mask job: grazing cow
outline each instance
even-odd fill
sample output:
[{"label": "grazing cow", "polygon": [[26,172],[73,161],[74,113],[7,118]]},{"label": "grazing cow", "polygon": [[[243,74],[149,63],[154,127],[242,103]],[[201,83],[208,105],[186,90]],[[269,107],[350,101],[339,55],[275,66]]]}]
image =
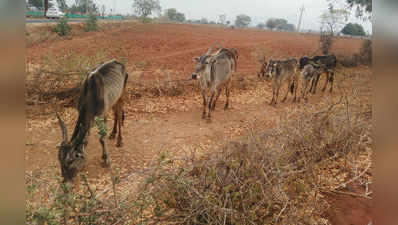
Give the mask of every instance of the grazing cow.
[{"label": "grazing cow", "polygon": [[[326,79],[325,84],[322,90],[324,92],[326,89],[328,83],[330,83],[330,92],[332,92],[333,91],[334,73],[337,63],[337,59],[335,55],[328,55],[324,56],[316,56],[312,58],[304,57],[299,60],[300,68],[302,70],[306,64],[312,64],[315,68],[320,67],[320,68],[326,75]],[[319,80],[320,74],[313,79],[310,90],[314,95],[316,92],[316,88]]]},{"label": "grazing cow", "polygon": [[[208,120],[211,121],[211,112],[215,107],[215,103],[220,94],[223,87],[225,87],[226,99],[227,97],[226,103],[224,109],[227,109],[229,106],[229,102],[230,90],[232,78],[232,73],[236,71],[238,57],[236,49],[221,48],[215,53],[211,55],[212,49],[211,47],[206,53],[199,57],[194,58],[194,61],[198,63],[196,67],[195,71],[192,75],[192,79],[199,79],[202,92],[203,102],[203,109],[202,118],[206,118],[206,108],[207,104],[209,109],[208,116]],[[210,100],[207,102],[207,93],[210,92]]]},{"label": "grazing cow", "polygon": [[[320,76],[319,67],[318,69],[313,66],[314,65],[308,64],[306,65],[305,65],[301,71],[302,87],[302,94],[301,99],[302,97],[305,101],[309,100],[307,98],[307,94],[310,89],[309,90],[309,86],[310,82],[312,84],[313,79]],[[300,101],[300,98],[299,99]]]},{"label": "grazing cow", "polygon": [[[114,125],[113,130],[110,136],[111,140],[118,132],[117,147],[122,147],[122,133],[121,128],[123,121],[123,97],[128,77],[125,66],[115,60],[112,60],[99,65],[90,72],[82,84],[77,108],[79,113],[78,119],[70,140],[68,140],[67,134],[67,130],[64,123],[57,113],[57,117],[63,134],[63,139],[59,147],[58,158],[60,162],[62,175],[65,181],[72,180],[76,175],[84,166],[86,162],[86,157],[85,148],[87,144],[87,139],[95,117],[106,117],[107,112],[112,109],[114,113]],[[108,159],[104,137],[100,137],[100,141],[102,148],[102,158],[106,166],[108,163]]]},{"label": "grazing cow", "polygon": [[275,104],[276,106],[278,98],[280,89],[283,84],[287,82],[287,90],[285,96],[281,102],[285,102],[290,89],[290,91],[294,96],[293,102],[296,102],[297,88],[298,85],[297,80],[296,70],[297,71],[298,62],[296,59],[292,59],[275,61],[271,59],[268,64],[265,73],[266,77],[271,80],[272,84],[273,96],[270,105]]}]

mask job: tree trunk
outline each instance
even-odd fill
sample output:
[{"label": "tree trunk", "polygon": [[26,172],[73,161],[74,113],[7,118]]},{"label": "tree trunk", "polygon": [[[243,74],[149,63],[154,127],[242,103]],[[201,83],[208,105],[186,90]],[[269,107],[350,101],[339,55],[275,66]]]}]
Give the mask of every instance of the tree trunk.
[{"label": "tree trunk", "polygon": [[48,0],[44,0],[44,17],[46,17],[46,15],[48,8]]}]

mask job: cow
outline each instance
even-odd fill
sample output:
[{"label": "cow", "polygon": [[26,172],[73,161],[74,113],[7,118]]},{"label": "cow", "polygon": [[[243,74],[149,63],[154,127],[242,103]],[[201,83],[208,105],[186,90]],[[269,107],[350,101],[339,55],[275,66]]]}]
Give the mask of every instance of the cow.
[{"label": "cow", "polygon": [[271,58],[266,67],[264,74],[271,82],[272,87],[273,95],[270,105],[276,105],[278,98],[280,89],[284,83],[287,83],[287,90],[285,96],[282,101],[282,103],[286,101],[289,90],[294,96],[293,102],[297,101],[296,100],[298,83],[297,84],[298,79],[296,74],[298,65],[297,59],[291,58],[293,59],[281,60],[272,60]]},{"label": "cow", "polygon": [[[225,87],[226,101],[224,108],[225,110],[229,108],[230,87],[231,89],[232,74],[236,71],[238,55],[236,49],[221,48],[213,54],[211,54],[213,48],[211,47],[207,52],[199,57],[195,57],[193,61],[197,63],[194,73],[192,75],[192,79],[199,79],[203,100],[203,109],[202,118],[205,119],[206,117],[206,108],[208,104],[208,111],[207,118],[210,123],[211,120],[211,111],[215,109],[215,104],[223,88]],[[209,101],[207,96],[210,92]]]},{"label": "cow", "polygon": [[[89,132],[93,124],[95,117],[104,117],[106,122],[106,113],[112,109],[114,114],[114,125],[110,137],[111,140],[118,134],[116,147],[122,147],[122,132],[121,127],[123,123],[124,117],[123,107],[124,95],[128,78],[125,66],[114,59],[99,65],[89,72],[82,84],[79,96],[77,108],[79,114],[70,141],[68,138],[66,126],[60,117],[58,113],[56,114],[61,128],[63,138],[61,144],[57,147],[59,148],[58,157],[61,167],[61,172],[65,182],[73,179],[80,170],[82,170],[86,162],[86,154],[85,149]],[[102,158],[105,165],[109,163],[104,138],[102,135],[100,141],[102,148]]]}]

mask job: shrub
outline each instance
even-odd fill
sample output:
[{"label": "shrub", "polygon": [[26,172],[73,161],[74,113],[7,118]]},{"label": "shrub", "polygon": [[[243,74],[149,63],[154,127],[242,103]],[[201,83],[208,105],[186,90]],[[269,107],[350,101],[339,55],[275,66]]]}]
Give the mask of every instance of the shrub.
[{"label": "shrub", "polygon": [[[360,149],[358,144],[361,136],[365,131],[362,119],[352,112],[347,113],[344,105],[341,101],[335,105],[331,105],[324,111],[316,113],[306,112],[294,113],[296,118],[287,122],[272,130],[258,133],[253,132],[248,135],[247,139],[240,142],[232,142],[219,151],[207,155],[199,159],[194,158],[179,162],[164,157],[160,158],[151,175],[144,186],[140,202],[145,202],[146,208],[138,209],[153,215],[154,221],[161,221],[165,224],[320,224],[322,214],[327,207],[325,202],[317,194],[321,187],[327,187],[336,182],[333,177],[326,179],[316,174],[328,167],[331,159],[338,157],[344,159],[348,154]],[[174,163],[179,166],[173,167]]]},{"label": "shrub", "polygon": [[55,28],[55,32],[60,36],[65,36],[69,34],[71,30],[71,28],[67,21],[67,18],[63,17],[59,19]]},{"label": "shrub", "polygon": [[362,64],[367,65],[372,65],[372,41],[370,40],[365,40],[362,45],[361,49],[360,50],[360,59]]},{"label": "shrub", "polygon": [[85,22],[84,31],[88,32],[91,31],[96,31],[98,28],[97,22],[97,18],[96,15],[92,14],[90,14],[88,19]]}]

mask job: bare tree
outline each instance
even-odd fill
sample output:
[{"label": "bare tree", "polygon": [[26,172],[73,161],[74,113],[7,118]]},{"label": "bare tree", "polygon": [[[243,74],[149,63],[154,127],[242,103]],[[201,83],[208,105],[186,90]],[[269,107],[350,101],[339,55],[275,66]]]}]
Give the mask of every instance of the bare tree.
[{"label": "bare tree", "polygon": [[329,32],[333,37],[337,31],[338,33],[341,29],[345,24],[348,19],[349,13],[347,10],[341,9],[335,9],[331,6],[328,11],[322,14],[321,17],[321,30]]},{"label": "bare tree", "polygon": [[225,14],[221,14],[223,15],[219,15],[219,23],[224,25],[226,23],[226,19],[227,15]]},{"label": "bare tree", "polygon": [[134,0],[133,7],[135,8],[135,12],[136,12],[138,16],[142,17],[143,20],[145,20],[148,16],[152,14],[153,11],[159,11],[161,10],[161,6],[160,5],[159,0]]}]

